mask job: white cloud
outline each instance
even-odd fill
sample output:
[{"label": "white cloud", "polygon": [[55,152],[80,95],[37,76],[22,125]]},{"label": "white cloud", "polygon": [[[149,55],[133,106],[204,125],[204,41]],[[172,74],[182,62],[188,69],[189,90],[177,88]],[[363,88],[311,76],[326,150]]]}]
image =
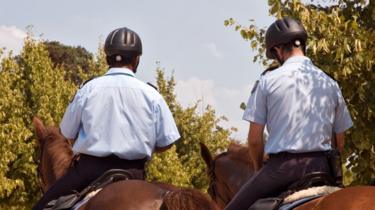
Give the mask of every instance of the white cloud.
[{"label": "white cloud", "polygon": [[247,102],[250,92],[251,85],[248,85],[241,87],[233,89],[224,87],[220,87],[215,84],[212,80],[201,80],[197,78],[189,78],[191,79],[177,81],[176,89],[177,100],[184,106],[190,106],[195,104],[199,99],[201,102],[198,107],[198,111],[204,110],[207,105],[211,105],[215,110],[218,116],[224,116],[228,118],[228,122],[223,122],[223,126],[227,128],[234,127],[239,130],[231,136],[234,138],[243,141],[246,139],[248,130],[248,123],[242,120],[243,110],[239,109],[241,102]]},{"label": "white cloud", "polygon": [[214,43],[210,43],[208,44],[207,45],[208,49],[213,56],[217,58],[223,58],[223,53],[220,51],[219,50],[216,44]]},{"label": "white cloud", "polygon": [[191,106],[195,104],[198,100],[202,103],[200,104],[205,107],[209,104],[215,104],[214,90],[214,85],[213,81],[209,80],[202,80],[195,78],[191,78],[187,80],[181,80],[177,82],[176,89],[177,96],[178,100],[182,105],[187,106]]},{"label": "white cloud", "polygon": [[6,26],[2,25],[1,27],[0,25],[0,48],[6,47],[7,51],[12,50],[15,54],[19,53],[22,48],[24,39],[27,35],[25,32],[21,30],[14,26]]}]

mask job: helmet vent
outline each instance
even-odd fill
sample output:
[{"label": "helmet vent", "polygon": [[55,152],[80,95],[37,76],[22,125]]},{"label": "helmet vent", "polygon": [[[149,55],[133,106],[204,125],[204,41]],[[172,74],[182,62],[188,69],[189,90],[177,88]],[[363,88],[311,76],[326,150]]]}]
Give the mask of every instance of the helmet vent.
[{"label": "helmet vent", "polygon": [[[297,46],[305,45],[308,36],[303,26],[300,21],[287,17],[277,20],[267,29],[265,37],[266,47],[266,52],[267,58],[275,59],[275,56],[273,56],[271,51],[273,47],[283,44],[289,43],[291,42]],[[298,39],[298,42],[294,42],[294,41]]]},{"label": "helmet vent", "polygon": [[283,21],[288,29],[290,26],[287,19]]},{"label": "helmet vent", "polygon": [[[104,50],[107,56],[117,55],[126,56],[130,57],[143,54],[142,53],[142,45],[141,40],[137,33],[125,27],[114,30],[110,33],[107,38],[104,45]],[[122,59],[124,58],[123,56]]]},{"label": "helmet vent", "polygon": [[275,26],[278,31],[282,31],[280,26],[278,22],[277,23],[276,21]]},{"label": "helmet vent", "polygon": [[135,46],[136,40],[136,38],[134,34],[130,33],[126,33],[125,36],[124,42],[125,46],[131,46],[131,47]]},{"label": "helmet vent", "polygon": [[113,38],[114,40],[116,33],[120,30],[119,29],[115,30],[112,34],[110,44],[113,44]]}]

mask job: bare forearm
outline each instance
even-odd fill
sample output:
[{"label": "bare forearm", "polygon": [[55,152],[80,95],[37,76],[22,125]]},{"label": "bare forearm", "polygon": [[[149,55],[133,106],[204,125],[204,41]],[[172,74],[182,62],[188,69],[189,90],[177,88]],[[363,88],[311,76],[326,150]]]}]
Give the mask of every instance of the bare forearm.
[{"label": "bare forearm", "polygon": [[248,142],[250,157],[256,171],[260,169],[262,167],[264,152],[264,148],[263,135],[264,125],[259,124],[251,122],[250,125],[249,133],[248,138]]},{"label": "bare forearm", "polygon": [[257,172],[262,167],[263,161],[264,151],[264,147],[263,143],[259,144],[255,144],[249,143],[249,147],[250,157],[253,163],[254,167],[254,168]]},{"label": "bare forearm", "polygon": [[340,133],[335,135],[336,139],[337,149],[342,153],[344,149],[345,139],[345,135],[344,133]]}]

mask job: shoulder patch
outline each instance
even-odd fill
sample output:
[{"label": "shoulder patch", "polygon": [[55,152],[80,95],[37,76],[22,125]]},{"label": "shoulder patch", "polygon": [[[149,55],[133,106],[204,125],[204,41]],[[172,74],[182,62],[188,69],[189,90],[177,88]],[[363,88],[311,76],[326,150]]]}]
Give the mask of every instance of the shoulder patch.
[{"label": "shoulder patch", "polygon": [[257,80],[254,85],[251,91],[251,94],[253,94],[256,90],[258,86],[259,82],[259,80]]}]

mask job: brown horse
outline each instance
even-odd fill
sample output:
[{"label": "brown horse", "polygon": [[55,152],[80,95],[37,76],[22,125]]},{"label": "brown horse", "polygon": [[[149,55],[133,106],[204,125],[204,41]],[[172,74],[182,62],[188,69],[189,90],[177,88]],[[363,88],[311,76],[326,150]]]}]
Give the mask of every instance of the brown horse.
[{"label": "brown horse", "polygon": [[[254,169],[249,156],[248,148],[234,143],[232,143],[229,147],[227,152],[218,155],[213,159],[207,147],[203,144],[201,144],[201,154],[208,167],[208,173],[210,181],[208,192],[213,199],[221,208],[225,207],[241,187],[254,173]],[[296,210],[355,210],[375,210],[375,187],[371,186],[357,186],[355,187],[349,187],[311,201],[294,209]]]},{"label": "brown horse", "polygon": [[[105,187],[84,205],[79,210],[100,210],[104,209],[109,210],[157,210],[161,209],[166,210],[218,210],[217,206],[209,197],[197,190],[191,189],[182,189],[166,184],[149,183],[145,181],[137,180],[127,180],[113,183]],[[57,128],[50,126],[46,127],[39,118],[34,118],[33,123],[40,148],[40,161],[38,166],[38,170],[41,186],[43,192],[47,191],[61,176],[63,176],[69,167],[73,157],[72,147],[70,142],[62,136]]]}]

